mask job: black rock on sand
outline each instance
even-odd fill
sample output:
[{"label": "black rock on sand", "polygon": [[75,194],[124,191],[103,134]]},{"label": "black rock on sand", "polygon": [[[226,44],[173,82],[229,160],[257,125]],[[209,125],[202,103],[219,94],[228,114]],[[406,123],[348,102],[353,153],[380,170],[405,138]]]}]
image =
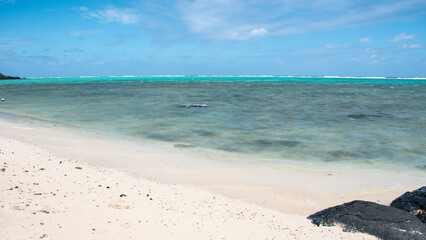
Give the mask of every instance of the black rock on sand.
[{"label": "black rock on sand", "polygon": [[408,239],[417,240],[422,240],[426,239],[426,226],[414,215],[400,209],[366,201],[354,201],[326,209],[309,216],[307,217],[316,225],[332,226],[337,224],[342,226],[345,231],[356,231],[366,233],[387,240],[404,240]]},{"label": "black rock on sand", "polygon": [[411,192],[407,192],[402,195],[393,201],[392,202],[390,206],[393,207],[398,208],[411,213],[412,214],[416,216],[426,224],[426,186],[424,186],[420,188]]}]

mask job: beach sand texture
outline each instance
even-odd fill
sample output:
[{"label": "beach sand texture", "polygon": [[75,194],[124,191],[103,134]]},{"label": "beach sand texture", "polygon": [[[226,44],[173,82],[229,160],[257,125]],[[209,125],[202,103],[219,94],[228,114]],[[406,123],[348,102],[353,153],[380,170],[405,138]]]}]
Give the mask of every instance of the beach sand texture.
[{"label": "beach sand texture", "polygon": [[162,184],[152,181],[131,176],[118,170],[91,165],[84,162],[58,157],[40,147],[0,136],[0,157],[1,161],[0,184],[0,223],[1,239],[377,239],[371,236],[359,233],[343,232],[340,227],[318,227],[312,224],[303,216],[287,214],[237,200],[227,198],[196,188],[186,186]]}]

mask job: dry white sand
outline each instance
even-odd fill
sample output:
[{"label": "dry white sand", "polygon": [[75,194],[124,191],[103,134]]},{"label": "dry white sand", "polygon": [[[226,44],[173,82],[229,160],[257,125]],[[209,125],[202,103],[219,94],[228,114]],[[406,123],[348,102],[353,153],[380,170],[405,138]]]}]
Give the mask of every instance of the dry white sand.
[{"label": "dry white sand", "polygon": [[217,195],[205,190],[185,186],[161,184],[156,182],[138,178],[117,170],[92,165],[82,162],[59,157],[39,147],[0,136],[0,239],[376,239],[371,236],[358,233],[343,232],[340,227],[318,227],[312,224],[303,216],[287,214],[255,205]]}]

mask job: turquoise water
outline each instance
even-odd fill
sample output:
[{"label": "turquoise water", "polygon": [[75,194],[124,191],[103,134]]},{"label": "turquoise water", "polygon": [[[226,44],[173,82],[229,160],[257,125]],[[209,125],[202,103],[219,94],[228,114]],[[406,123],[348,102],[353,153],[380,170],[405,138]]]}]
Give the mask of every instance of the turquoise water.
[{"label": "turquoise water", "polygon": [[[0,103],[0,117],[22,121],[54,123],[61,126],[78,128],[86,130],[176,143],[175,147],[203,147],[268,158],[278,162],[288,159],[299,161],[339,161],[377,163],[397,163],[417,167],[426,165],[426,99],[426,80],[388,79],[249,77],[109,77],[103,78],[94,77],[90,78],[55,78],[0,81],[0,97],[7,99]],[[193,104],[209,107],[184,107]]]}]

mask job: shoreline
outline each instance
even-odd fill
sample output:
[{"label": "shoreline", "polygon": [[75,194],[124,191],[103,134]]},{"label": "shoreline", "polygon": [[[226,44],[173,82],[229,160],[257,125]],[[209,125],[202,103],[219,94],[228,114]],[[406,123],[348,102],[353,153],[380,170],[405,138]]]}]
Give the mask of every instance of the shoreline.
[{"label": "shoreline", "polygon": [[210,191],[210,192],[289,214],[308,215],[328,207],[353,200],[367,200],[387,205],[396,197],[408,190],[419,188],[425,176],[423,170],[396,168],[383,169],[379,166],[338,164],[296,164],[292,162],[275,165],[243,164],[244,156],[240,159],[229,153],[213,151],[195,151],[191,149],[174,148],[172,143],[159,144],[142,141],[138,142],[107,136],[100,136],[62,128],[16,123],[0,119],[0,131],[2,136],[38,146],[58,156],[84,162],[98,166],[116,169],[136,177],[140,177],[164,184],[178,184]]},{"label": "shoreline", "polygon": [[282,213],[274,210],[237,200],[224,197],[199,188],[178,185],[164,184],[132,176],[123,171],[98,166],[68,158],[59,157],[37,146],[0,136],[1,173],[0,189],[0,227],[3,239],[125,239],[143,238],[156,239],[280,239],[376,239],[375,237],[359,233],[343,232],[339,226],[331,227],[317,227],[303,216]]}]

